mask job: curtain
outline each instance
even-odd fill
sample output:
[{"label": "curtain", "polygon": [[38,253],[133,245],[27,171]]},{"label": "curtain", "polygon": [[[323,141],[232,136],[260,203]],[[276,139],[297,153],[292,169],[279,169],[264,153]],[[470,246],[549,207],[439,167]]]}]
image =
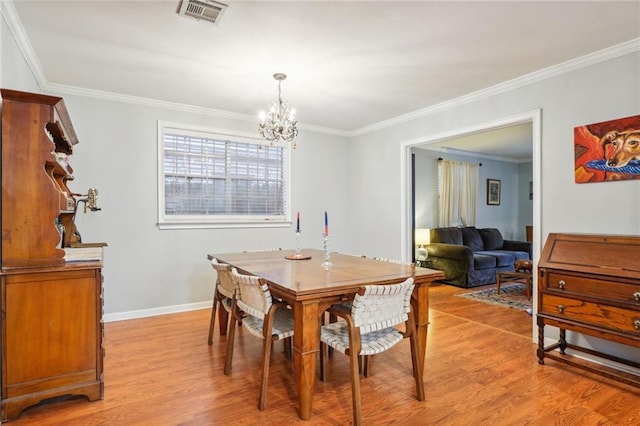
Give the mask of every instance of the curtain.
[{"label": "curtain", "polygon": [[443,160],[439,162],[439,227],[458,226],[475,226],[477,205],[477,185],[479,172],[477,164],[468,163],[446,160]]}]

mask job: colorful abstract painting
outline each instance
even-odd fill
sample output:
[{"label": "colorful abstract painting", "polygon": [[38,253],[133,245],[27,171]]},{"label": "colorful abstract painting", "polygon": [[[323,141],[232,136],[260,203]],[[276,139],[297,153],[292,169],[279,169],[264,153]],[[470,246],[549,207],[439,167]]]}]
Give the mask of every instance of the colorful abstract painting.
[{"label": "colorful abstract painting", "polygon": [[575,167],[575,183],[584,183],[636,179],[640,179],[640,115],[576,127],[574,129]]}]

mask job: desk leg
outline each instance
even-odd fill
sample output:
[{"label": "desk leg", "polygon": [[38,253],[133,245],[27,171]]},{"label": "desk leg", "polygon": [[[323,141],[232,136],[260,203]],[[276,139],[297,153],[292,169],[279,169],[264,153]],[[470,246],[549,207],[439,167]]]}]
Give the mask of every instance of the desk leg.
[{"label": "desk leg", "polygon": [[304,420],[308,420],[312,414],[312,407],[316,374],[316,368],[317,354],[319,351],[319,310],[317,302],[298,302],[293,306],[294,314],[294,334],[293,338],[294,346],[294,363],[295,375],[298,387],[299,409],[299,417]]},{"label": "desk leg", "polygon": [[427,337],[429,318],[429,311],[428,294],[429,288],[428,284],[423,284],[415,287],[412,299],[412,307],[416,324],[416,340],[418,348],[419,365],[421,369],[421,372],[424,372],[424,365],[426,353]]}]

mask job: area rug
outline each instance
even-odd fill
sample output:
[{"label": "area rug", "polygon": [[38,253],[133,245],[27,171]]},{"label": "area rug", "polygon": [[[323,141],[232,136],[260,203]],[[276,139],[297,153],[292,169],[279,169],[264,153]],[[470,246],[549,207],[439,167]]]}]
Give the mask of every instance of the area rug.
[{"label": "area rug", "polygon": [[457,296],[474,300],[479,302],[527,311],[530,315],[532,311],[532,304],[525,294],[525,284],[514,283],[512,284],[501,285],[500,292],[498,295],[496,292],[496,288],[494,285],[493,287],[477,291],[467,293],[457,294]]}]

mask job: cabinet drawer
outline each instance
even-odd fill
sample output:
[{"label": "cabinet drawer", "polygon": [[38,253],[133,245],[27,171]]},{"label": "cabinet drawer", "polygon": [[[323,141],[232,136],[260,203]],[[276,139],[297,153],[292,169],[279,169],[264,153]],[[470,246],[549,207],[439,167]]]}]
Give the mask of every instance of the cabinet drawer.
[{"label": "cabinet drawer", "polygon": [[557,296],[549,294],[542,294],[541,307],[541,313],[564,319],[577,321],[588,324],[622,332],[636,336],[640,336],[640,310],[631,310],[564,297]]},{"label": "cabinet drawer", "polygon": [[554,291],[577,295],[595,297],[607,300],[622,302],[636,307],[640,309],[640,285],[608,280],[556,272],[552,271],[547,271],[547,275],[544,282],[546,289]]}]

